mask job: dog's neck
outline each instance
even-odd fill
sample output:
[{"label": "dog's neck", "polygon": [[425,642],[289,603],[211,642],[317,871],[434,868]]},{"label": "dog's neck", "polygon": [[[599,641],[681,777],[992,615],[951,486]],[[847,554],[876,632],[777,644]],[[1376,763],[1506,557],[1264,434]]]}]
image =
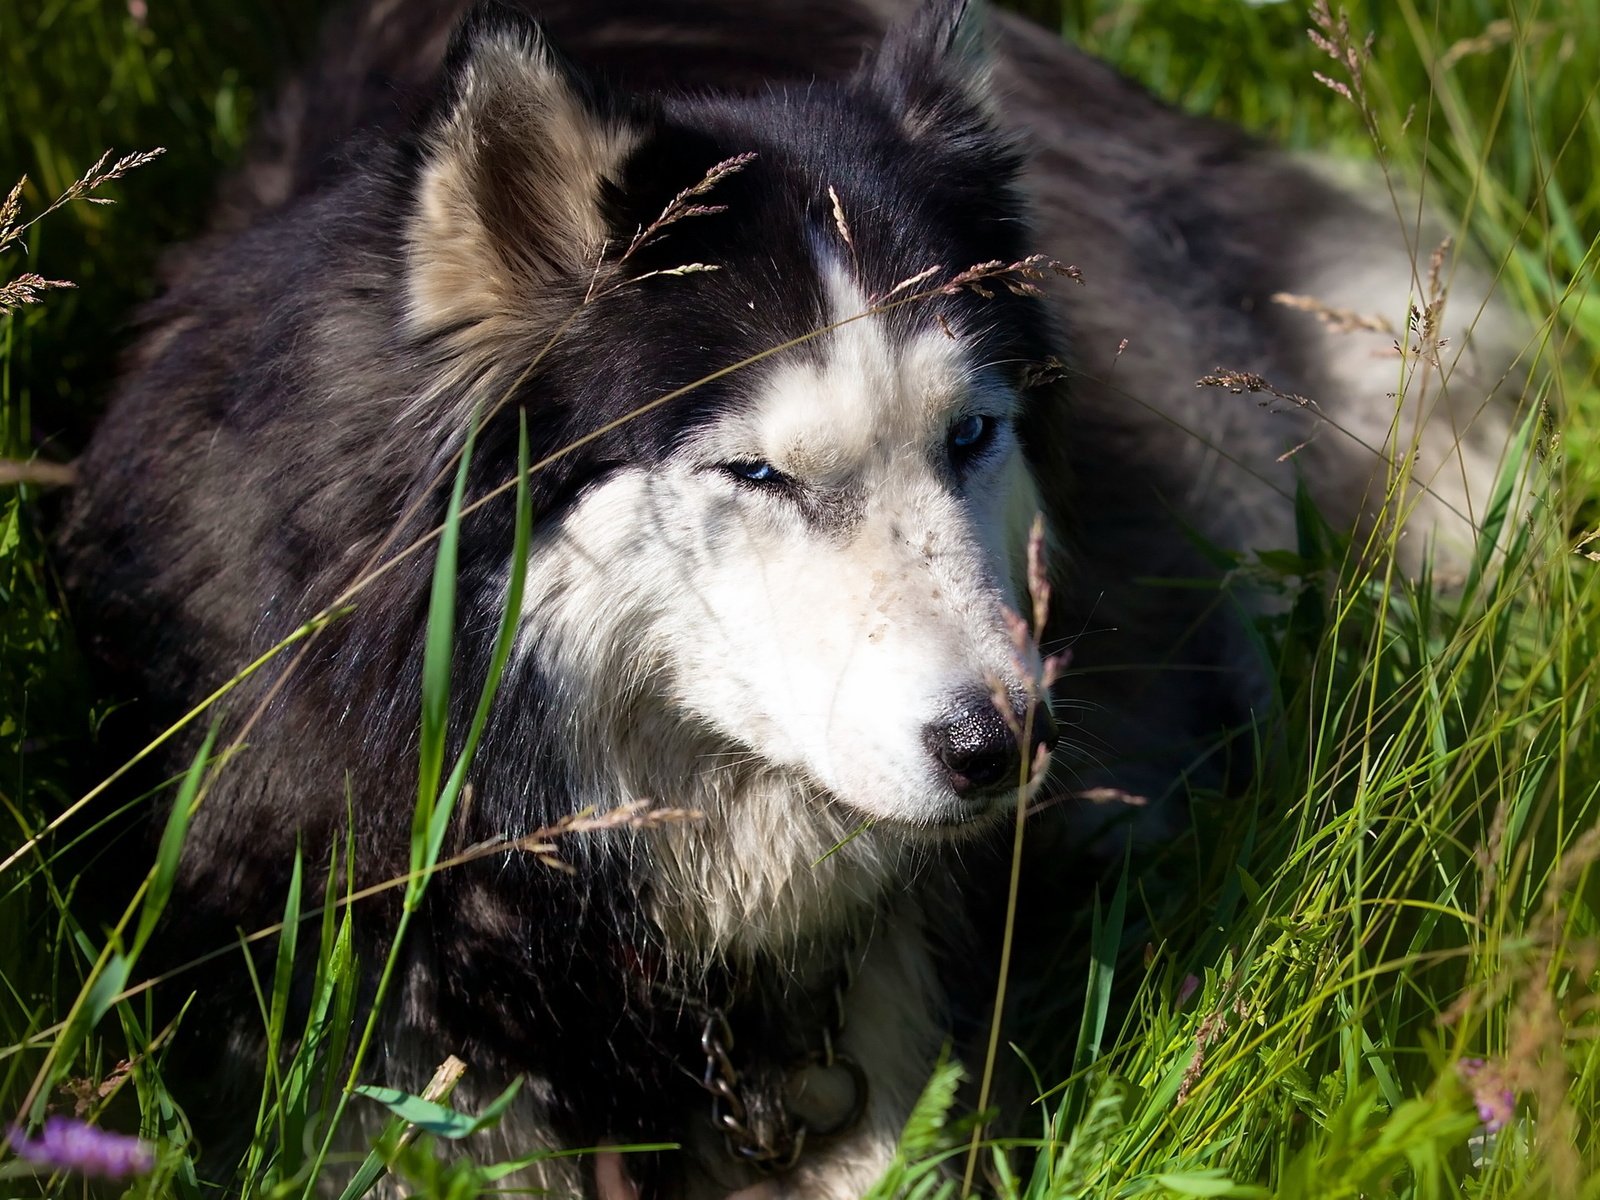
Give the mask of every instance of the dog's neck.
[{"label": "dog's neck", "polygon": [[694,819],[640,832],[650,850],[636,858],[639,890],[646,916],[660,929],[672,954],[688,965],[724,961],[739,969],[764,963],[802,986],[829,970],[845,948],[866,938],[885,898],[910,884],[930,850],[906,845],[896,835],[874,828],[804,782],[775,769],[691,774],[689,793],[675,803],[700,814]]}]

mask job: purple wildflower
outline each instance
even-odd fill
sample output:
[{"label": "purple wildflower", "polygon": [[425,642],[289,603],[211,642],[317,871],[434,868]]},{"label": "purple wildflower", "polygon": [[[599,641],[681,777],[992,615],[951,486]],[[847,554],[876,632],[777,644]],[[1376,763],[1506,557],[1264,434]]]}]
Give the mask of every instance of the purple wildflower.
[{"label": "purple wildflower", "polygon": [[1478,1115],[1488,1133],[1496,1133],[1503,1129],[1510,1121],[1514,1113],[1515,1103],[1515,1093],[1509,1088],[1474,1089],[1474,1099]]},{"label": "purple wildflower", "polygon": [[154,1165],[153,1149],[138,1138],[103,1130],[68,1117],[54,1116],[48,1119],[38,1137],[29,1138],[19,1129],[12,1131],[11,1148],[18,1158],[53,1171],[66,1171],[92,1177],[118,1179],[148,1173]]},{"label": "purple wildflower", "polygon": [[1457,1063],[1457,1072],[1470,1087],[1478,1116],[1487,1133],[1498,1133],[1513,1119],[1516,1100],[1515,1091],[1507,1085],[1502,1073],[1480,1058],[1464,1058]]}]

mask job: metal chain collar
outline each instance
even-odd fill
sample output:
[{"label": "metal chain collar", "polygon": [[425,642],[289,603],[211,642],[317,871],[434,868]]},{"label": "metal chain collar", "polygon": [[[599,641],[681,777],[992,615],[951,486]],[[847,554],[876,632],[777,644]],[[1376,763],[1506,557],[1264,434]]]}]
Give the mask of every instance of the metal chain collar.
[{"label": "metal chain collar", "polygon": [[846,966],[830,990],[831,1012],[820,1032],[820,1045],[795,1063],[789,1074],[812,1067],[843,1069],[849,1076],[853,1091],[850,1104],[840,1119],[825,1126],[813,1126],[791,1113],[784,1095],[775,1096],[775,1120],[755,1121],[741,1075],[732,1058],[736,1042],[725,1011],[720,1008],[708,1009],[699,1042],[706,1059],[701,1084],[711,1095],[711,1122],[724,1138],[729,1155],[765,1173],[781,1173],[794,1167],[809,1135],[824,1137],[843,1133],[856,1125],[865,1111],[869,1085],[864,1071],[852,1058],[837,1051],[836,1044],[845,1029],[845,999],[851,980]]}]

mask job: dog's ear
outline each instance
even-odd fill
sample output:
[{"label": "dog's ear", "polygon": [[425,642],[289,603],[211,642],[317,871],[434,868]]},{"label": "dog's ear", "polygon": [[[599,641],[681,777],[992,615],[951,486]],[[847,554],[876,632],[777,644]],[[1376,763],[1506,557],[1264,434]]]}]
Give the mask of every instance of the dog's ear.
[{"label": "dog's ear", "polygon": [[645,134],[643,108],[587,79],[550,44],[540,26],[520,10],[497,3],[479,3],[457,29],[447,55],[445,99],[421,134],[416,199],[408,230],[410,315],[424,329],[456,326],[523,312],[549,284],[593,266],[608,233],[601,206],[602,187]]},{"label": "dog's ear", "polygon": [[889,30],[882,44],[863,69],[864,82],[895,111],[906,133],[915,140],[946,139],[993,133],[997,125],[997,109],[991,88],[992,58],[986,32],[986,7],[981,0],[924,0],[917,10]]}]

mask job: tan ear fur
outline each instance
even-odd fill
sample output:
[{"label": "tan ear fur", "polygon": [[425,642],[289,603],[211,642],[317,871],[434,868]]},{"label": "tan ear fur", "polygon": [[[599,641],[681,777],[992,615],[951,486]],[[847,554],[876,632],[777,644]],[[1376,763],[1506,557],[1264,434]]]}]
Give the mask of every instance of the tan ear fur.
[{"label": "tan ear fur", "polygon": [[424,139],[416,202],[407,230],[409,317],[423,331],[526,319],[544,289],[553,282],[591,267],[606,240],[599,190],[641,138],[639,131],[595,101],[568,67],[555,55],[536,26],[479,21],[458,35],[454,100]]}]

